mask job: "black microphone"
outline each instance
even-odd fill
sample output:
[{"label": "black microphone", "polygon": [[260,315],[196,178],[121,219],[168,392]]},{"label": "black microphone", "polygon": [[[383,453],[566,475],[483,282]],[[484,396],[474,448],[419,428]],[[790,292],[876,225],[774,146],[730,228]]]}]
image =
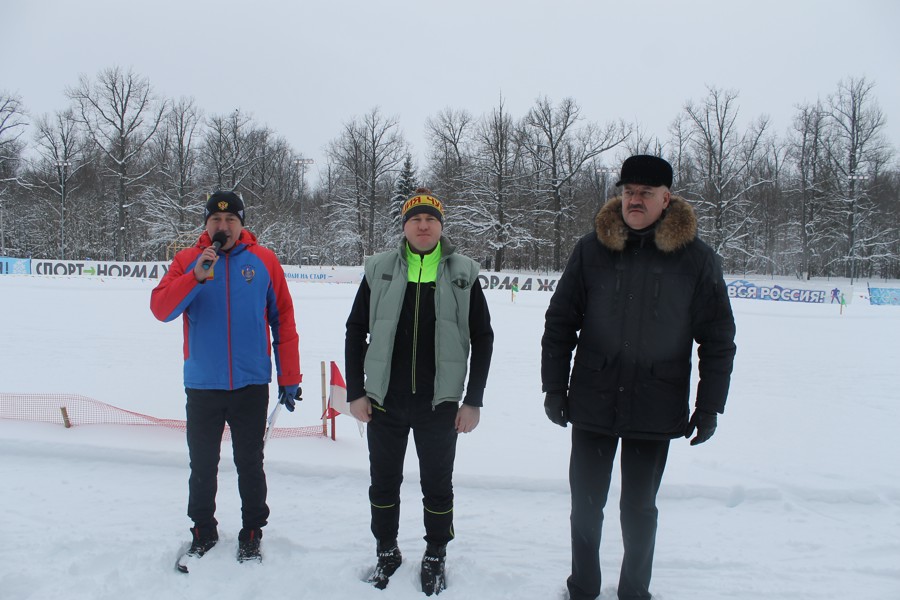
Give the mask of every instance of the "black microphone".
[{"label": "black microphone", "polygon": [[[228,239],[226,232],[220,231],[213,236],[212,241],[212,245],[217,252],[227,241]],[[206,260],[203,264],[204,270],[208,270],[211,268],[213,261],[211,260]]]}]

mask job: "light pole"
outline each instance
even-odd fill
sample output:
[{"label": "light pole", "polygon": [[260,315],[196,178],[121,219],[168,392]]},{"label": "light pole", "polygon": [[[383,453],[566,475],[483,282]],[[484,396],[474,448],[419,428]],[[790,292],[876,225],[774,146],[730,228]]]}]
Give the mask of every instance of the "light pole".
[{"label": "light pole", "polygon": [[852,285],[856,276],[856,219],[855,221],[857,196],[856,189],[859,182],[867,181],[869,176],[862,174],[856,174],[852,169],[848,177],[850,204],[850,209],[848,218],[849,224],[850,245],[849,249],[850,267],[850,284]]},{"label": "light pole", "polygon": [[301,158],[294,161],[297,167],[299,175],[299,186],[297,203],[298,209],[298,222],[299,230],[297,236],[299,265],[302,269],[303,261],[302,222],[302,202],[305,184],[305,173],[307,168],[315,162],[312,158]]},{"label": "light pole", "polygon": [[607,177],[612,174],[613,175],[617,174],[618,170],[611,167],[597,167],[597,173],[601,175],[601,189],[598,210],[604,205],[607,199]]},{"label": "light pole", "polygon": [[66,186],[68,174],[68,169],[72,163],[67,160],[58,160],[56,163],[60,186],[60,198],[61,202],[60,211],[60,259],[65,261],[65,247],[64,224],[64,216],[66,196]]}]

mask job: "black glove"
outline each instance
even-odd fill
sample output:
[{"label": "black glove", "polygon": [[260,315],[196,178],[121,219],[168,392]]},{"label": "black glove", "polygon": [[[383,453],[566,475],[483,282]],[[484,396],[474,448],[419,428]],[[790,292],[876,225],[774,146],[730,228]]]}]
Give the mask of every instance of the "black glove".
[{"label": "black glove", "polygon": [[544,406],[547,417],[554,423],[563,427],[567,427],[568,419],[568,410],[566,392],[547,392],[545,396]]},{"label": "black glove", "polygon": [[279,386],[278,396],[279,402],[285,406],[289,412],[293,412],[295,408],[295,401],[302,401],[301,390],[299,385],[290,385],[286,386]]},{"label": "black glove", "polygon": [[717,425],[717,414],[697,407],[689,420],[688,429],[685,435],[686,438],[690,438],[696,428],[697,434],[690,442],[691,447],[700,444],[710,439],[715,432]]}]

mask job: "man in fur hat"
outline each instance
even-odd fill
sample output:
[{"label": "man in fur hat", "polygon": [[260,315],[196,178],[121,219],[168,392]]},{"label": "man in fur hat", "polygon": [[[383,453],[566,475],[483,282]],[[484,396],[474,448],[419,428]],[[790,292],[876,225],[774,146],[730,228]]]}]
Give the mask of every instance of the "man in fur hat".
[{"label": "man in fur hat", "polygon": [[[561,426],[573,425],[570,463],[572,571],[566,583],[571,600],[594,600],[601,592],[599,550],[603,517],[615,455],[621,439],[621,485],[620,514],[624,551],[617,592],[619,599],[648,599],[657,525],[656,498],[666,463],[670,440],[695,434],[691,446],[708,441],[716,429],[717,415],[724,411],[735,352],[735,325],[718,255],[697,236],[697,221],[693,208],[683,199],[670,193],[674,173],[670,164],[657,156],[637,155],[624,161],[618,183],[622,194],[608,202],[595,217],[594,231],[578,240],[547,309],[542,344],[542,380],[547,418]],[[692,414],[689,407],[693,344],[697,342],[699,380]]]}]

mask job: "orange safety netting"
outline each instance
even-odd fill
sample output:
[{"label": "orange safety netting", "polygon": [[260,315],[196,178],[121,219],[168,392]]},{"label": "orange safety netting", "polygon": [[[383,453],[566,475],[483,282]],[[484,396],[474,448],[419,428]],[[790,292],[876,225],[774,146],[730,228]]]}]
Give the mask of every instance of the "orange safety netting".
[{"label": "orange safety netting", "polygon": [[[85,396],[65,394],[30,394],[0,393],[0,419],[7,419],[58,424],[67,427],[100,424],[159,426],[185,431],[186,426],[185,420],[159,418],[119,408]],[[326,427],[321,424],[307,427],[275,427],[270,434],[269,438],[308,437],[327,436]],[[224,435],[225,439],[230,439],[230,429],[226,426]]]}]

